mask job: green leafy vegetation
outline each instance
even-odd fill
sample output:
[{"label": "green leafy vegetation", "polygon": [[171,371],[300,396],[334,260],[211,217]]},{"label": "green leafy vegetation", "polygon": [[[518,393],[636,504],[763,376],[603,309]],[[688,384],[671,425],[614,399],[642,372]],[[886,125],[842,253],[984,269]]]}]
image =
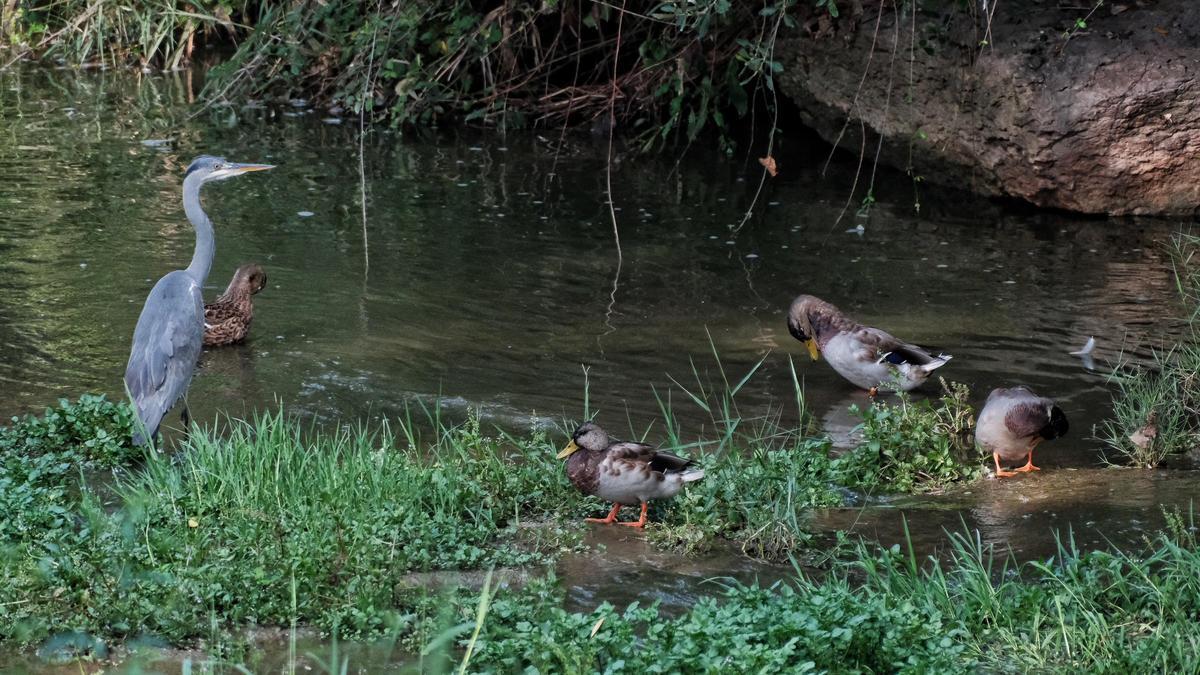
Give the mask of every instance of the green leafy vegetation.
[{"label": "green leafy vegetation", "polygon": [[[278,413],[249,424],[235,423],[224,440],[197,431],[177,459],[150,456],[141,470],[120,481],[114,489],[124,507],[110,513],[80,484],[73,500],[61,489],[51,505],[61,518],[6,539],[5,571],[0,596],[26,599],[0,617],[0,638],[29,643],[66,631],[110,639],[147,633],[177,642],[206,635],[213,622],[223,628],[257,623],[284,624],[294,619],[324,627],[338,626],[346,635],[373,635],[407,606],[402,576],[415,571],[534,564],[567,540],[552,526],[525,541],[518,523],[562,511],[580,503],[564,480],[543,435],[510,445],[482,435],[476,422],[437,429],[437,438],[419,446],[398,444],[386,429],[377,434],[345,430],[305,438],[298,426]],[[416,426],[404,423],[403,437],[418,441]]]},{"label": "green leafy vegetation", "polygon": [[47,409],[43,415],[13,418],[11,426],[0,428],[0,544],[39,536],[46,531],[56,531],[71,524],[73,499],[71,488],[77,484],[82,471],[116,467],[140,458],[143,453],[131,444],[133,416],[128,404],[108,401],[103,396],[83,395],[76,401],[61,400],[57,407]]},{"label": "green leafy vegetation", "polygon": [[[862,544],[820,580],[805,575],[769,588],[731,584],[678,617],[666,617],[655,607],[630,606],[621,611],[605,603],[587,614],[564,612],[557,588],[538,584],[517,594],[498,594],[492,601],[469,666],[476,672],[698,672],[1098,672],[1190,672],[1200,665],[1194,646],[1200,635],[1194,615],[1200,604],[1200,555],[1191,528],[1179,528],[1155,537],[1147,554],[1137,557],[1110,551],[1081,552],[1065,539],[1051,561],[1020,564],[998,556],[971,534],[952,534],[947,559],[921,564],[913,553],[898,546],[877,552]],[[460,602],[457,617],[469,621],[474,607],[471,597]]]},{"label": "green leafy vegetation", "polygon": [[862,435],[862,442],[837,460],[836,473],[845,485],[869,492],[921,492],[940,489],[954,482],[976,479],[982,472],[973,447],[974,412],[967,400],[970,391],[962,384],[946,385],[943,380],[944,393],[936,403],[929,399],[914,401],[905,393],[896,394],[896,404],[876,401],[866,408],[850,408],[864,420],[856,429]]},{"label": "green leafy vegetation", "polygon": [[[795,28],[796,0],[739,3],[722,0],[630,6],[574,0],[544,3],[449,0],[427,3],[363,3],[344,0],[314,3],[286,3],[273,0],[134,1],[123,2],[4,0],[11,22],[0,30],[15,49],[72,63],[135,64],[144,67],[173,68],[187,62],[195,49],[226,44],[235,49],[211,74],[202,97],[209,101],[303,97],[317,104],[348,109],[397,124],[435,124],[446,118],[506,127],[568,125],[607,130],[614,122],[643,149],[671,140],[693,141],[702,131],[716,130],[727,148],[737,127],[731,120],[775,108],[774,79],[783,67],[774,57],[774,44],[781,28]],[[836,3],[818,0],[800,7],[837,16]]]},{"label": "green leafy vegetation", "polygon": [[1109,379],[1118,387],[1113,399],[1112,417],[1100,425],[1100,436],[1120,460],[1135,467],[1154,468],[1171,455],[1195,449],[1200,439],[1200,342],[1197,338],[1200,316],[1200,268],[1197,264],[1197,256],[1200,252],[1200,237],[1180,233],[1172,240],[1170,248],[1175,278],[1187,321],[1184,331],[1169,348],[1154,352],[1153,364],[1138,364],[1122,358],[1113,369]]},{"label": "green leafy vegetation", "polygon": [[668,515],[664,524],[651,527],[648,532],[652,539],[661,545],[691,552],[708,548],[719,537],[737,542],[746,554],[763,559],[784,560],[804,547],[810,537],[804,524],[805,515],[814,508],[840,505],[844,501],[833,485],[828,440],[786,438],[777,448],[760,442],[748,449],[737,448],[705,463],[706,478],[689,486],[666,505]]},{"label": "green leafy vegetation", "polygon": [[[454,426],[432,414],[420,421],[407,417],[372,433],[346,428],[330,433],[307,433],[280,412],[248,423],[234,421],[222,435],[195,429],[177,457],[152,455],[112,486],[116,505],[104,506],[77,474],[81,463],[64,462],[50,490],[27,495],[11,512],[38,515],[37,523],[18,522],[4,531],[0,596],[24,598],[0,617],[0,639],[31,645],[60,634],[86,636],[87,649],[147,633],[176,644],[228,635],[241,625],[305,623],[353,637],[377,636],[409,625],[428,598],[422,583],[403,581],[410,573],[544,565],[578,542],[580,517],[605,510],[605,505],[571,488],[554,453],[556,444],[541,430],[520,438],[484,435],[476,418]],[[830,485],[826,442],[785,437],[770,443],[734,436],[722,455],[702,458],[712,473],[677,498],[658,507],[664,544],[704,549],[716,538],[734,539],[755,556],[783,558],[807,540],[801,519],[806,509],[839,500]],[[6,453],[4,481],[40,471],[39,455]],[[50,416],[26,423],[29,429],[50,428]]]}]

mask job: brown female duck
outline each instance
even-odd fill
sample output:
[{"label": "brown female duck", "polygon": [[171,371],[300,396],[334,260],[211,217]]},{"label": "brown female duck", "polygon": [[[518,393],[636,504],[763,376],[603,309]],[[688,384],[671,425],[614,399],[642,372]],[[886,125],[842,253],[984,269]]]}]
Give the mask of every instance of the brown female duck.
[{"label": "brown female duck", "polygon": [[[976,430],[976,441],[986,451],[992,453],[996,468],[996,477],[1013,477],[1018,472],[1026,472],[1039,470],[1032,462],[1032,453],[1035,447],[1044,440],[1051,440],[1065,435],[1069,426],[1065,414],[1051,399],[1039,396],[1025,386],[998,388],[991,392],[978,418]],[[1023,458],[1027,460],[1025,465],[1012,471],[1003,470],[1000,466],[1001,459],[1011,463]]]},{"label": "brown female duck", "polygon": [[[575,431],[569,444],[556,456],[560,459],[568,458],[566,469],[569,480],[582,492],[613,502],[613,506],[607,517],[602,519],[588,518],[587,522],[622,525],[641,528],[645,526],[649,500],[668,498],[678,493],[684,484],[704,478],[704,470],[691,467],[694,462],[642,443],[613,441],[601,428],[587,421]],[[641,503],[641,514],[639,520],[631,522],[616,522],[617,514],[622,505]]]},{"label": "brown female duck", "polygon": [[203,345],[207,347],[227,345],[243,341],[248,333],[253,316],[253,303],[252,296],[264,288],[266,283],[266,274],[258,264],[247,264],[238,268],[224,293],[211,303],[205,305]]}]

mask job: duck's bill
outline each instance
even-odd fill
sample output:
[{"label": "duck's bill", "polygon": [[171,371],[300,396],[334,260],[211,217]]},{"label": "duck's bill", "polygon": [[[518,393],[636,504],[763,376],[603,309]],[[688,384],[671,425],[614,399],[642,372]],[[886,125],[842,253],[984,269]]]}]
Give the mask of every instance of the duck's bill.
[{"label": "duck's bill", "polygon": [[815,361],[819,359],[819,349],[815,340],[811,338],[805,342],[811,359]]},{"label": "duck's bill", "polygon": [[579,446],[572,439],[567,446],[561,451],[556,455],[557,459],[562,459],[568,457],[579,449]]}]

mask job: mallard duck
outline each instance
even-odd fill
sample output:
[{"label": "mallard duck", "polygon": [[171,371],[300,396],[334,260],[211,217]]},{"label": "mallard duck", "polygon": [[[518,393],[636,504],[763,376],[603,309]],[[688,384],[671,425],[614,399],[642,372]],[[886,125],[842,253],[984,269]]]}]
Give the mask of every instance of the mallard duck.
[{"label": "mallard duck", "polygon": [[[1032,462],[1032,452],[1040,442],[1061,437],[1068,431],[1068,421],[1063,411],[1049,398],[1040,397],[1027,387],[1018,386],[1010,388],[996,388],[990,394],[978,418],[976,429],[976,441],[984,450],[993,454],[997,477],[1010,477],[1018,473],[1040,470]],[[1028,459],[1024,466],[1011,471],[1001,470],[1000,461],[1013,462],[1023,458]]]},{"label": "mallard duck", "polygon": [[[600,427],[587,421],[576,429],[569,444],[556,456],[560,459],[567,458],[566,471],[570,482],[582,492],[613,502],[613,507],[605,519],[587,518],[587,522],[622,525],[640,528],[645,526],[649,500],[669,498],[677,494],[685,483],[696,481],[704,477],[704,470],[691,467],[695,462],[641,443],[613,441]],[[641,503],[640,519],[632,522],[620,522],[615,519],[622,505]]]},{"label": "mallard duck", "polygon": [[932,371],[946,364],[952,357],[946,354],[934,356],[922,348],[899,340],[883,330],[862,325],[848,318],[836,306],[810,295],[800,295],[792,303],[788,317],[788,327],[791,335],[805,344],[814,362],[822,353],[833,369],[850,382],[874,394],[882,386],[896,386],[905,392],[924,383]]},{"label": "mallard duck", "polygon": [[211,303],[205,304],[203,346],[219,346],[232,344],[244,340],[248,333],[253,316],[253,303],[252,296],[264,288],[266,283],[266,273],[257,263],[239,266],[224,293]]}]

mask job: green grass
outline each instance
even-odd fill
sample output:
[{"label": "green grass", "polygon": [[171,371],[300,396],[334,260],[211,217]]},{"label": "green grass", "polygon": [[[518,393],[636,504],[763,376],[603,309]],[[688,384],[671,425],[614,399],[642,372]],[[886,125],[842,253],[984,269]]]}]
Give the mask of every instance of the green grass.
[{"label": "green grass", "polygon": [[[1018,565],[993,553],[970,534],[955,534],[944,562],[921,561],[900,546],[878,552],[862,544],[822,580],[804,576],[766,588],[730,584],[677,618],[664,616],[657,608],[634,605],[620,610],[604,604],[589,614],[568,613],[559,608],[556,588],[543,588],[494,599],[470,665],[473,672],[639,673],[644,672],[1114,672],[1194,672],[1200,665],[1200,621],[1200,555],[1191,536],[1159,535],[1147,555],[1135,558],[1118,552],[1078,552],[1068,538],[1051,561]],[[465,618],[471,604],[464,602],[460,614]]]},{"label": "green grass", "polygon": [[[332,431],[307,431],[280,411],[247,422],[230,420],[223,429],[195,429],[177,455],[142,454],[129,446],[132,419],[126,406],[86,398],[0,431],[0,484],[32,487],[3,492],[11,515],[0,523],[0,597],[20,598],[0,614],[0,639],[29,646],[63,634],[93,650],[148,634],[175,644],[224,643],[240,626],[304,624],[352,637],[425,634],[421,617],[431,597],[404,577],[414,572],[482,570],[497,567],[544,568],[579,542],[583,516],[603,514],[608,505],[574,490],[554,454],[567,436],[538,429],[524,434],[484,433],[476,416],[456,425],[441,419],[435,408],[387,422],[375,429],[341,427]],[[722,539],[735,543],[749,556],[780,561],[804,552],[810,540],[804,520],[812,509],[843,502],[835,481],[847,471],[831,458],[829,442],[784,425],[782,410],[744,419],[736,398],[758,370],[758,363],[739,376],[728,374],[714,348],[714,366],[702,373],[695,365],[685,399],[709,414],[698,430],[683,429],[667,395],[661,406],[671,449],[696,457],[708,474],[673,499],[655,504],[647,536],[657,545],[686,553],[706,550]],[[105,504],[89,488],[83,470],[133,462],[118,475]],[[795,376],[796,418],[805,426],[810,418]]]},{"label": "green grass", "polygon": [[1132,363],[1122,355],[1110,374],[1110,382],[1116,385],[1112,415],[1100,425],[1098,434],[1118,461],[1136,467],[1153,468],[1172,455],[1195,449],[1200,441],[1200,418],[1196,415],[1200,407],[1200,342],[1197,338],[1200,318],[1200,267],[1196,264],[1200,251],[1200,237],[1181,233],[1173,238],[1169,247],[1178,294],[1183,306],[1182,315],[1187,322],[1184,332],[1168,348],[1155,351],[1150,365]]},{"label": "green grass", "polygon": [[850,409],[864,421],[855,429],[862,434],[862,442],[837,460],[834,469],[838,479],[847,486],[873,493],[903,493],[926,492],[944,488],[952,483],[977,479],[982,473],[979,453],[974,450],[973,434],[975,419],[974,411],[968,403],[969,390],[962,384],[947,384],[942,380],[944,393],[936,403],[930,400],[913,401],[906,393],[896,394],[894,404],[881,398],[862,410],[855,405]]},{"label": "green grass", "polygon": [[[484,436],[476,423],[438,429],[436,441],[419,447],[399,444],[386,428],[375,434],[346,430],[306,435],[279,412],[248,423],[234,423],[226,438],[196,432],[177,459],[156,455],[115,487],[122,508],[109,513],[84,489],[74,504],[58,505],[63,519],[51,528],[8,541],[0,596],[26,599],[0,618],[0,637],[30,643],[67,630],[117,640],[146,632],[176,642],[202,637],[212,622],[224,627],[259,623],[285,625],[294,619],[354,635],[374,634],[401,617],[408,591],[398,583],[406,572],[537,564],[567,540],[552,524],[527,537],[516,527],[522,520],[555,517],[582,507],[582,501],[563,480],[545,437],[535,434],[515,445]],[[298,588],[298,602],[292,602],[292,583]]]},{"label": "green grass", "polygon": [[[91,644],[107,644],[149,634],[178,645],[229,634],[239,626],[307,624],[353,637],[376,636],[409,624],[428,596],[402,580],[410,572],[542,566],[579,541],[581,518],[607,509],[599,500],[581,495],[568,482],[554,452],[563,439],[535,431],[520,437],[484,434],[476,418],[455,426],[437,418],[400,420],[372,432],[355,429],[308,433],[279,412],[248,422],[232,422],[223,434],[195,429],[178,456],[151,455],[116,481],[113,505],[104,506],[82,481],[77,463],[67,462],[55,476],[54,488],[13,507],[16,513],[43,514],[36,525],[7,530],[0,544],[3,555],[0,597],[22,598],[0,616],[0,639],[34,645],[56,634],[84,635]],[[824,442],[786,438],[767,444],[736,436],[720,455],[702,458],[712,473],[675,500],[656,506],[654,530],[664,544],[702,550],[718,538],[732,539],[756,556],[782,558],[807,540],[802,520],[809,507],[835,502]],[[36,455],[4,454],[5,480],[41,469]]]},{"label": "green grass", "polygon": [[[550,571],[524,588],[435,591],[403,580],[409,572],[544,566],[579,541],[578,517],[604,510],[604,505],[571,489],[553,452],[563,441],[557,433],[485,434],[475,418],[454,426],[436,417],[397,420],[373,431],[308,432],[279,412],[217,432],[196,430],[180,455],[137,458],[124,442],[88,442],[129,435],[128,410],[90,398],[81,406],[69,403],[0,431],[3,480],[25,479],[47,489],[31,493],[12,512],[47,515],[36,527],[6,528],[0,541],[0,599],[0,640],[9,645],[38,645],[57,654],[104,654],[112,645],[152,638],[176,645],[205,645],[221,664],[236,663],[245,653],[241,629],[253,625],[313,626],[346,638],[388,637],[426,666],[461,664],[470,672],[748,672],[1000,672],[1193,670],[1200,665],[1200,559],[1191,522],[1176,515],[1143,554],[1077,550],[1068,538],[1052,559],[1020,565],[993,553],[969,533],[954,535],[941,563],[920,560],[901,547],[878,551],[866,543],[839,549],[831,570],[819,578],[804,576],[766,588],[723,582],[682,615],[667,616],[652,604],[572,613],[562,609],[564,591]],[[804,549],[806,511],[836,501],[837,461],[829,459],[827,442],[781,431],[773,416],[694,444],[709,474],[657,510],[649,535],[660,544],[699,550],[718,538],[739,542],[749,555],[782,560]],[[118,480],[112,505],[80,486],[82,469],[117,461],[134,463]],[[970,419],[962,408],[946,404],[922,415],[952,426]],[[735,411],[735,398],[704,388],[728,411]],[[55,457],[59,469],[42,471],[44,457]],[[713,420],[733,426],[723,412]]]}]

